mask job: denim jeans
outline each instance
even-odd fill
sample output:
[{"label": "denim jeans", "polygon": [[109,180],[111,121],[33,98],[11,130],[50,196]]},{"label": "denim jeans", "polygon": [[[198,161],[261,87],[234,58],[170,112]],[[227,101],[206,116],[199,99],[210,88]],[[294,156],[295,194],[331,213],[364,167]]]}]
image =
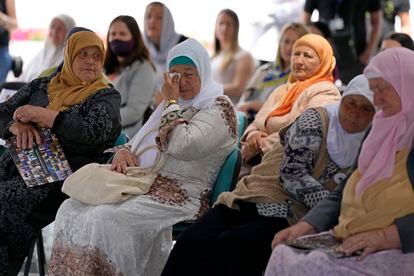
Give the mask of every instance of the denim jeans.
[{"label": "denim jeans", "polygon": [[12,63],[12,59],[9,53],[9,49],[8,46],[1,46],[0,49],[0,84],[2,84],[6,79],[8,73],[11,68]]}]

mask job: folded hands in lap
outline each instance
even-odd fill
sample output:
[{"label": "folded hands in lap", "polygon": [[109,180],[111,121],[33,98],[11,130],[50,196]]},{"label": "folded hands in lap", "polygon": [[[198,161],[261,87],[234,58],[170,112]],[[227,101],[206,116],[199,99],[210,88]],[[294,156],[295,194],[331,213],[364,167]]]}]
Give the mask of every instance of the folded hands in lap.
[{"label": "folded hands in lap", "polygon": [[362,253],[357,260],[361,261],[368,255],[375,252],[383,250],[396,249],[401,247],[398,231],[395,225],[392,225],[382,229],[377,229],[364,232],[353,235],[345,239],[342,244],[338,251],[342,252],[348,255],[352,255],[354,253],[358,251],[362,251]]},{"label": "folded hands in lap", "polygon": [[257,132],[251,135],[246,141],[242,143],[242,147],[241,152],[244,160],[247,161],[252,158],[256,155],[261,153],[262,151],[261,149],[263,145],[263,138],[264,138],[268,136],[268,134],[262,131],[257,131]]}]

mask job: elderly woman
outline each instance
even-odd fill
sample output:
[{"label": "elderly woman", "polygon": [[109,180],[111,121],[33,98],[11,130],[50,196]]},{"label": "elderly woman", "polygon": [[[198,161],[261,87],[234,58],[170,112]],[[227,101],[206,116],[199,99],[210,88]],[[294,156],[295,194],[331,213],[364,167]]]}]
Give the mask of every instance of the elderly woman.
[{"label": "elderly woman", "polygon": [[280,129],[292,123],[305,109],[320,106],[338,101],[341,98],[339,92],[333,83],[333,77],[332,72],[335,66],[335,59],[333,55],[332,49],[328,41],[319,35],[307,34],[295,42],[292,53],[291,65],[292,71],[289,77],[287,84],[280,86],[271,94],[257,114],[255,119],[246,130],[242,138],[243,145],[242,150],[243,159],[247,161],[261,154],[268,152],[274,143],[279,139],[278,133]]},{"label": "elderly woman", "polygon": [[[414,270],[414,182],[410,183],[408,174],[413,175],[413,167],[407,164],[407,158],[413,147],[414,131],[414,95],[412,91],[414,81],[410,74],[414,69],[414,56],[411,50],[400,48],[393,48],[378,54],[365,69],[364,73],[374,94],[374,102],[378,109],[374,117],[371,131],[362,146],[357,168],[346,182],[341,183],[335,191],[307,214],[301,222],[277,234],[273,242],[274,250],[266,271],[266,275],[410,275]],[[312,251],[307,254],[297,253],[287,246],[278,244],[303,235],[332,229],[331,233],[338,239],[342,240],[342,245],[336,250],[349,256],[348,258],[333,258],[320,251]],[[356,258],[355,253],[362,254]]]},{"label": "elderly woman", "polygon": [[[204,213],[208,205],[208,198],[213,184],[222,164],[235,145],[237,136],[235,111],[230,101],[223,93],[222,87],[211,80],[211,71],[208,53],[195,39],[189,39],[172,48],[167,58],[167,65],[170,73],[178,73],[171,78],[168,73],[164,74],[165,82],[163,89],[164,103],[157,108],[148,121],[128,144],[132,153],[156,143],[167,158],[148,194],[136,196],[120,204],[112,205],[88,206],[72,199],[66,200],[59,210],[55,224],[55,238],[49,270],[50,275],[159,275],[172,246],[172,225],[183,220],[193,219]],[[113,169],[119,172],[125,172],[126,167],[135,165],[150,166],[156,154],[151,150],[137,157],[124,147],[118,151],[112,162]]]},{"label": "elderly woman", "polygon": [[116,88],[121,94],[121,118],[122,130],[131,138],[140,128],[143,124],[143,119],[146,109],[151,105],[154,92],[156,88],[156,75],[155,68],[151,61],[149,52],[142,38],[140,29],[136,21],[132,16],[122,15],[114,18],[109,27],[107,38],[107,48],[104,66],[105,72]]},{"label": "elderly woman", "polygon": [[293,46],[294,44],[299,38],[308,33],[308,31],[304,25],[299,23],[289,23],[282,29],[278,45],[276,60],[273,62],[268,63],[261,66],[257,69],[247,84],[247,88],[242,95],[237,105],[237,109],[251,115],[249,119],[253,120],[256,114],[260,109],[265,101],[273,90],[279,86],[287,82],[291,68],[290,64]]},{"label": "elderly woman", "polygon": [[[36,126],[40,125],[50,129],[57,137],[65,154],[71,168],[73,172],[87,163],[104,161],[103,151],[107,148],[112,146],[120,131],[120,96],[117,91],[103,82],[102,68],[104,57],[104,45],[97,35],[92,32],[79,32],[70,37],[65,48],[64,65],[62,71],[50,77],[36,79],[17,92],[14,96],[4,103],[0,104],[0,137],[5,138],[16,136],[17,146],[23,149],[32,148],[33,142],[40,143],[40,136]],[[48,206],[53,218],[58,207],[65,197],[60,190],[62,185],[61,181],[40,186],[28,188],[16,169],[10,154],[6,153],[0,157],[0,260],[0,275],[16,275],[36,237],[36,232],[32,225],[25,222],[25,218],[37,206],[42,204]]]},{"label": "elderly woman", "polygon": [[355,160],[360,145],[366,129],[370,123],[375,112],[372,102],[372,93],[364,76],[359,76],[353,80],[344,93],[341,103],[336,103],[323,108],[307,109],[290,128],[281,131],[281,144],[277,143],[264,157],[261,164],[253,168],[252,174],[241,179],[234,191],[221,194],[215,206],[179,237],[172,251],[164,271],[163,275],[188,275],[204,263],[210,263],[215,265],[204,269],[205,275],[260,275],[264,269],[271,252],[270,242],[276,232],[288,226],[289,222],[298,218],[315,205],[329,193]]},{"label": "elderly woman", "polygon": [[43,72],[51,67],[55,67],[59,65],[63,60],[64,44],[65,38],[68,32],[76,25],[74,19],[68,15],[64,14],[61,14],[54,17],[51,21],[49,26],[49,30],[47,36],[44,47],[40,51],[24,70],[22,74],[19,78],[20,81],[28,82],[40,76]]}]

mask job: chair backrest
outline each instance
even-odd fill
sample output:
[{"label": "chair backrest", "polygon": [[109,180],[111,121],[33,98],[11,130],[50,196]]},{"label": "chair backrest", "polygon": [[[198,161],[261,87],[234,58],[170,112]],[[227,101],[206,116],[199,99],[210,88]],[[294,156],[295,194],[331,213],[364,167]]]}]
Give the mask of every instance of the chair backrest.
[{"label": "chair backrest", "polygon": [[241,158],[241,153],[239,149],[235,148],[230,154],[222,166],[215,183],[213,189],[212,193],[210,197],[210,204],[212,204],[216,201],[218,197],[222,192],[231,191],[234,187],[237,182],[238,176],[240,171],[242,156]]},{"label": "chair backrest", "polygon": [[125,132],[121,132],[119,136],[117,138],[113,145],[114,147],[126,144],[129,140],[129,138],[128,136]]},{"label": "chair backrest", "polygon": [[0,92],[2,89],[17,90],[18,90],[27,84],[27,82],[5,82],[0,85]]},{"label": "chair backrest", "polygon": [[244,132],[247,127],[247,123],[248,123],[247,117],[244,112],[238,111],[237,112],[238,131],[238,141],[237,145],[240,149],[240,146],[241,138]]}]

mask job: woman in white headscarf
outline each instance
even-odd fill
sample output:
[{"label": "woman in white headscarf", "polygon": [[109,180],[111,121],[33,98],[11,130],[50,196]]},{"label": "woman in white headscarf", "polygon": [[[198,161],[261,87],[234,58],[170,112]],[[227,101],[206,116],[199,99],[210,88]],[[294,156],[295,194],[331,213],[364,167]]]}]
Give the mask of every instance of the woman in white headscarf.
[{"label": "woman in white headscarf", "polygon": [[61,14],[56,16],[51,20],[47,37],[44,46],[40,51],[24,70],[22,74],[19,78],[20,81],[28,82],[38,77],[46,70],[52,67],[58,66],[63,60],[63,55],[64,43],[67,32],[77,25],[74,20],[71,16],[65,14]]},{"label": "woman in white headscarf", "polygon": [[134,197],[120,204],[95,206],[89,206],[72,199],[65,201],[59,210],[55,224],[55,238],[49,271],[49,275],[121,275],[159,275],[172,246],[172,226],[178,222],[198,217],[205,212],[209,205],[208,200],[212,186],[223,162],[235,145],[237,138],[235,111],[228,97],[224,96],[222,87],[211,80],[211,72],[208,54],[201,44],[192,38],[175,46],[170,52],[167,58],[167,65],[170,73],[180,73],[171,78],[167,72],[164,76],[165,82],[163,89],[164,103],[159,106],[146,123],[125,147],[118,149],[112,163],[113,169],[123,173],[128,165],[150,166],[155,159],[156,151],[149,151],[137,158],[133,153],[154,144],[168,156],[148,194]]},{"label": "woman in white headscarf", "polygon": [[199,220],[180,235],[171,253],[162,275],[189,275],[204,263],[215,264],[204,269],[204,275],[220,275],[225,272],[229,275],[261,275],[271,254],[270,244],[275,233],[287,227],[302,216],[328,194],[346,174],[348,169],[356,159],[364,134],[374,115],[373,95],[364,76],[360,75],[351,82],[343,94],[341,102],[322,107],[308,109],[287,129],[281,131],[281,143],[276,143],[270,151],[265,154],[261,163],[253,168],[251,175],[242,178],[232,192],[226,192],[221,194],[216,205]]},{"label": "woman in white headscarf", "polygon": [[171,12],[162,2],[152,2],[147,5],[145,12],[144,27],[144,40],[150,52],[151,58],[155,65],[157,70],[157,89],[160,91],[164,81],[163,74],[166,70],[166,62],[167,56],[171,48],[177,44],[187,39],[186,36],[176,33],[174,22]]}]

